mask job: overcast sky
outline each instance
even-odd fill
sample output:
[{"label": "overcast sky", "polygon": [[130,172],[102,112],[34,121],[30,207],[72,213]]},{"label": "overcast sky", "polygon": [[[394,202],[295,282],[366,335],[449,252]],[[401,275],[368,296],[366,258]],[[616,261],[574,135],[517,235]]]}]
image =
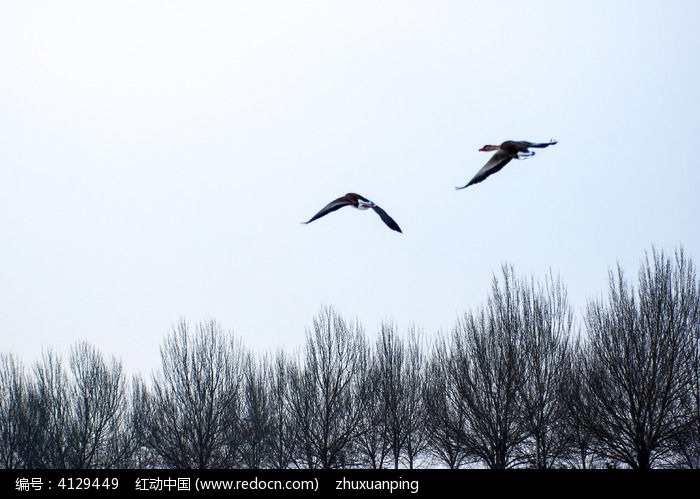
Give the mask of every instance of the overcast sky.
[{"label": "overcast sky", "polygon": [[[608,271],[619,262],[634,281],[640,261],[652,246],[671,252],[680,245],[700,265],[700,161],[697,150],[700,127],[700,4],[697,0],[633,1],[202,1],[0,1],[0,348],[31,365],[47,347],[62,353],[81,339],[122,360],[129,373],[146,373],[158,366],[161,341],[178,320],[214,320],[258,351],[298,348],[321,305],[332,305],[344,318],[357,318],[372,337],[383,320],[394,322],[402,333],[415,324],[429,337],[452,328],[458,316],[485,303],[492,275],[509,262],[521,276],[541,278],[550,270],[562,278],[579,318],[588,300],[606,293]],[[490,158],[478,148],[508,139],[560,142],[529,159],[513,162],[481,184],[457,192]],[[301,225],[333,198],[355,191],[379,204],[400,224],[403,234],[389,230],[373,212],[344,208],[308,225]]]}]

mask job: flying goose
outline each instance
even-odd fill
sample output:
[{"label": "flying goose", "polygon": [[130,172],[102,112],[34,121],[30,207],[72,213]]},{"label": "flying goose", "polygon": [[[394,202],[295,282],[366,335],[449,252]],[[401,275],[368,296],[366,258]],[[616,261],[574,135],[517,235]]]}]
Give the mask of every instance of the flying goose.
[{"label": "flying goose", "polygon": [[499,145],[486,145],[479,149],[479,151],[497,151],[489,160],[465,186],[455,188],[459,190],[480,182],[484,180],[489,176],[499,171],[509,162],[513,159],[525,159],[535,155],[535,151],[529,151],[529,148],[544,148],[557,143],[556,139],[546,143],[533,143],[526,141],[512,141],[508,140]]},{"label": "flying goose", "polygon": [[396,222],[380,207],[371,201],[355,193],[347,193],[347,194],[334,200],[328,204],[309,220],[302,223],[307,224],[345,206],[352,206],[358,209],[363,210],[371,208],[375,211],[386,225],[393,230],[402,233],[402,231]]}]

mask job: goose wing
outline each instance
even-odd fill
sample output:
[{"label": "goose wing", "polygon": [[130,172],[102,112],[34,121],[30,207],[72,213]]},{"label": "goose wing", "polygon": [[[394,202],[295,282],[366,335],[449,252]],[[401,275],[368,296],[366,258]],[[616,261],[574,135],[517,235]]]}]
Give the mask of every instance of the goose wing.
[{"label": "goose wing", "polygon": [[456,189],[463,189],[469,186],[480,182],[484,180],[489,176],[501,170],[512,158],[512,157],[502,150],[498,150],[489,160],[466,185],[460,187],[456,187]]},{"label": "goose wing", "polygon": [[549,142],[545,143],[535,143],[525,142],[526,145],[527,143],[527,147],[542,148],[548,147],[548,146],[557,144],[557,140],[550,140]]},{"label": "goose wing", "polygon": [[306,222],[302,223],[307,224],[343,207],[354,204],[347,196],[343,196],[334,200],[329,203],[311,218]]},{"label": "goose wing", "polygon": [[393,230],[402,233],[402,231],[396,222],[380,207],[375,204],[372,208],[379,216],[386,225]]}]

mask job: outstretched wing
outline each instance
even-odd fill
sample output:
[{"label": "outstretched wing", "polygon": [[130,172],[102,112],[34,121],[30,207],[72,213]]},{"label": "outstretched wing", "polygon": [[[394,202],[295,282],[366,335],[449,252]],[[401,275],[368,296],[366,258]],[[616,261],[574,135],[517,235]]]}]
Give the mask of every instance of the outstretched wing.
[{"label": "outstretched wing", "polygon": [[372,208],[379,216],[386,225],[393,230],[402,233],[402,231],[396,222],[380,207],[375,204]]},{"label": "outstretched wing", "polygon": [[549,142],[545,143],[528,143],[528,147],[540,148],[544,148],[553,145],[557,144],[557,140],[550,140]]},{"label": "outstretched wing", "polygon": [[469,186],[480,182],[484,180],[489,176],[501,170],[512,158],[506,153],[500,150],[499,150],[489,160],[466,185],[460,187],[456,187],[456,189],[463,189]]},{"label": "outstretched wing", "polygon": [[306,222],[302,222],[307,224],[330,213],[339,209],[345,206],[352,204],[345,195],[329,203],[310,219]]}]

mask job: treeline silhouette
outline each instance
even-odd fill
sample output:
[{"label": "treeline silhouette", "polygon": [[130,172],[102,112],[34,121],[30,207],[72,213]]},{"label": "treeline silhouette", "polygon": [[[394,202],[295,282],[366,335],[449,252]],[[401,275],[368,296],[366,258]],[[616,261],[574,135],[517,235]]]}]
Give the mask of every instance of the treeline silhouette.
[{"label": "treeline silhouette", "polygon": [[402,335],[392,323],[384,323],[371,341],[358,321],[344,318],[330,306],[322,307],[307,331],[306,344],[296,352],[255,355],[214,321],[176,324],[161,346],[162,368],[147,381],[138,375],[129,380],[117,359],[106,360],[95,347],[83,342],[73,345],[67,363],[50,351],[28,370],[11,354],[0,355],[0,466],[7,468],[337,468],[489,467],[493,468],[700,467],[700,285],[693,262],[679,249],[671,255],[655,250],[646,254],[633,285],[619,266],[609,273],[608,297],[590,301],[578,326],[561,281],[550,274],[542,281],[520,278],[508,264],[494,277],[485,305],[463,314],[449,333],[441,333],[430,343],[415,326]]}]

